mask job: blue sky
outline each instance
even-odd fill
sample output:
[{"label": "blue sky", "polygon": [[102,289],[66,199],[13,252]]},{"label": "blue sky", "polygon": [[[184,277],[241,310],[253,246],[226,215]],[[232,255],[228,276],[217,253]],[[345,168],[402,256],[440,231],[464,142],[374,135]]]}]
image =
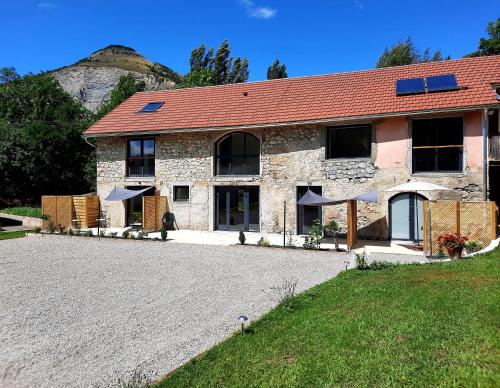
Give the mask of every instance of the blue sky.
[{"label": "blue sky", "polygon": [[480,37],[485,35],[486,23],[500,16],[500,4],[498,0],[444,0],[394,1],[372,0],[320,0],[298,1],[256,0],[191,1],[63,0],[2,0],[0,15],[0,31],[3,38],[0,53],[0,66],[14,66],[21,73],[49,70],[72,63],[109,44],[120,44],[131,46],[151,60],[164,64],[181,73],[188,72],[188,60],[191,50],[203,43],[216,48],[225,37],[230,41],[233,54],[250,58],[250,80],[265,79],[267,66],[277,58],[287,65],[289,76],[297,76],[372,68],[385,47],[411,35],[418,48],[440,49],[443,54],[457,58],[476,49]]}]

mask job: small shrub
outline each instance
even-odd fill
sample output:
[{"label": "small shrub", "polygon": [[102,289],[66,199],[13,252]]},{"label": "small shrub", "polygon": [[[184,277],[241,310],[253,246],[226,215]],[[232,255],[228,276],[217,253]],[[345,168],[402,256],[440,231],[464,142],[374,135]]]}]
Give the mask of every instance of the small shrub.
[{"label": "small shrub", "polygon": [[269,247],[271,245],[269,241],[264,237],[262,237],[258,240],[257,244],[258,246]]},{"label": "small shrub", "polygon": [[42,229],[39,227],[35,227],[33,230],[33,232],[38,234],[39,233],[40,233]]},{"label": "small shrub", "polygon": [[63,234],[65,230],[64,226],[60,225],[62,224],[57,224],[56,227],[56,231],[61,234]]},{"label": "small shrub", "polygon": [[116,238],[118,233],[119,232],[110,232],[109,235],[111,238]]},{"label": "small shrub", "polygon": [[139,365],[133,372],[125,377],[119,376],[108,386],[112,386],[120,388],[148,388],[154,386],[154,381],[157,377],[157,373],[152,370],[146,371]]},{"label": "small shrub", "polygon": [[465,249],[468,254],[469,254],[480,251],[482,248],[483,250],[483,244],[480,242],[476,240],[471,240],[473,241],[467,241],[465,245]]},{"label": "small shrub", "polygon": [[316,249],[316,246],[313,240],[306,236],[305,239],[305,240],[302,246],[303,246],[303,248],[307,250]]},{"label": "small shrub", "polygon": [[246,237],[243,231],[240,230],[239,233],[239,243],[242,245],[244,245],[246,241]]},{"label": "small shrub", "polygon": [[162,227],[160,231],[160,235],[162,240],[165,241],[166,241],[168,234],[168,232],[166,228],[164,227]]},{"label": "small shrub", "polygon": [[137,238],[140,239],[146,238],[148,235],[148,233],[147,232],[143,230],[139,230],[136,235]]},{"label": "small shrub", "polygon": [[366,252],[364,251],[360,254],[356,254],[356,268],[359,270],[380,270],[399,265],[399,263],[394,263],[386,261],[376,261],[376,260],[369,263],[366,257]]},{"label": "small shrub", "polygon": [[106,229],[101,229],[99,233],[100,237],[105,237],[106,235]]},{"label": "small shrub", "polygon": [[361,252],[363,253],[357,254],[356,252],[356,268],[359,270],[368,270],[369,268],[369,264],[368,264],[365,251]]},{"label": "small shrub", "polygon": [[293,238],[294,234],[292,229],[289,229],[287,233],[286,246],[290,248],[295,248],[296,246],[296,239]]},{"label": "small shrub", "polygon": [[309,234],[311,240],[313,245],[314,249],[320,249],[321,240],[323,239],[323,228],[319,219],[315,219],[312,226],[310,227]]},{"label": "small shrub", "polygon": [[339,245],[338,239],[338,235],[341,230],[341,229],[337,222],[333,220],[326,225],[325,226],[325,232],[327,233],[334,238],[335,250],[338,251],[340,250]]},{"label": "small shrub", "polygon": [[70,227],[68,227],[65,232],[66,232],[67,235],[72,236],[73,236],[74,233],[72,228]]},{"label": "small shrub", "polygon": [[55,232],[56,228],[55,224],[51,221],[49,221],[47,227],[47,231],[51,234],[53,234]]},{"label": "small shrub", "polygon": [[94,235],[92,231],[93,230],[88,230],[82,234],[86,237],[93,237]]},{"label": "small shrub", "polygon": [[124,231],[122,234],[122,238],[127,239],[129,236],[130,235],[128,231]]},{"label": "small shrub", "polygon": [[391,267],[397,266],[398,264],[390,262],[384,261],[372,261],[369,265],[369,269],[372,270],[380,270],[385,269]]},{"label": "small shrub", "polygon": [[298,279],[292,277],[291,279],[287,279],[283,278],[282,284],[274,288],[278,295],[278,302],[287,310],[291,311],[295,308],[296,294],[296,290],[298,282]]}]

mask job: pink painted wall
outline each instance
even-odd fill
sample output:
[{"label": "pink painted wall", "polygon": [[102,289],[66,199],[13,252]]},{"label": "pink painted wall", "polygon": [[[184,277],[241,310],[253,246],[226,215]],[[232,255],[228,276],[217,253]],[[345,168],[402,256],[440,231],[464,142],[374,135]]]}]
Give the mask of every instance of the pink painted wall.
[{"label": "pink painted wall", "polygon": [[[385,119],[376,125],[376,151],[375,166],[379,168],[390,168],[407,167],[408,149],[409,145],[408,136],[409,133],[408,128],[409,126],[407,118],[403,117]],[[482,112],[478,111],[464,113],[464,148],[466,159],[467,167],[482,167]]]},{"label": "pink painted wall", "polygon": [[482,111],[476,111],[474,112],[469,112],[464,115],[464,148],[467,159],[467,167],[478,167],[482,166]]},{"label": "pink painted wall", "polygon": [[376,125],[376,131],[375,136],[377,145],[376,146],[376,150],[375,166],[379,168],[398,168],[407,167],[408,151],[409,141],[408,120],[404,117],[385,119]]}]

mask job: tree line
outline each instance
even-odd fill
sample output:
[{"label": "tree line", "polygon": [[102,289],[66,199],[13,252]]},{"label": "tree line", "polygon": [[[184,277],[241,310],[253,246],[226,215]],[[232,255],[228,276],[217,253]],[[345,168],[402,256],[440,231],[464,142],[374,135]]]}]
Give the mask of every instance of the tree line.
[{"label": "tree line", "polygon": [[[31,74],[21,76],[12,68],[0,68],[0,208],[17,203],[39,203],[41,194],[80,194],[95,190],[96,176],[95,149],[82,138],[83,131],[132,95],[145,89],[144,82],[138,81],[130,74],[122,76],[112,92],[109,100],[95,113],[89,111],[63,90],[59,84],[49,73]],[[249,75],[249,62],[247,58],[232,57],[229,42],[225,39],[217,50],[202,45],[192,51],[189,61],[190,70],[176,87],[182,88],[247,82]],[[445,60],[439,50],[432,53],[429,48],[419,52],[410,37],[385,49],[375,67],[397,66],[423,62]],[[478,49],[466,56],[500,55],[500,19],[489,23],[486,29],[488,36],[480,39]],[[267,79],[288,78],[286,66],[277,59],[267,69]]]}]

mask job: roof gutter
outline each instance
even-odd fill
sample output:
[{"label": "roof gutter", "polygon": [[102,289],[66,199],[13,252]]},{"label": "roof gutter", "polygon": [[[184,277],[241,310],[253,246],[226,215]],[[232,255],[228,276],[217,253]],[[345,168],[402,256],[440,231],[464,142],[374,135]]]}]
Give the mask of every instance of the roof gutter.
[{"label": "roof gutter", "polygon": [[466,107],[424,110],[404,112],[398,112],[370,115],[351,116],[345,117],[324,119],[282,122],[255,124],[235,126],[196,128],[172,129],[141,131],[113,132],[106,133],[86,134],[81,135],[85,138],[111,137],[122,136],[146,135],[163,134],[168,134],[192,132],[226,131],[233,130],[244,130],[262,128],[269,128],[296,125],[319,124],[324,124],[344,122],[370,120],[394,117],[423,115],[426,114],[433,114],[459,112],[482,109],[498,108],[499,104],[489,104],[487,105],[468,106]]}]

